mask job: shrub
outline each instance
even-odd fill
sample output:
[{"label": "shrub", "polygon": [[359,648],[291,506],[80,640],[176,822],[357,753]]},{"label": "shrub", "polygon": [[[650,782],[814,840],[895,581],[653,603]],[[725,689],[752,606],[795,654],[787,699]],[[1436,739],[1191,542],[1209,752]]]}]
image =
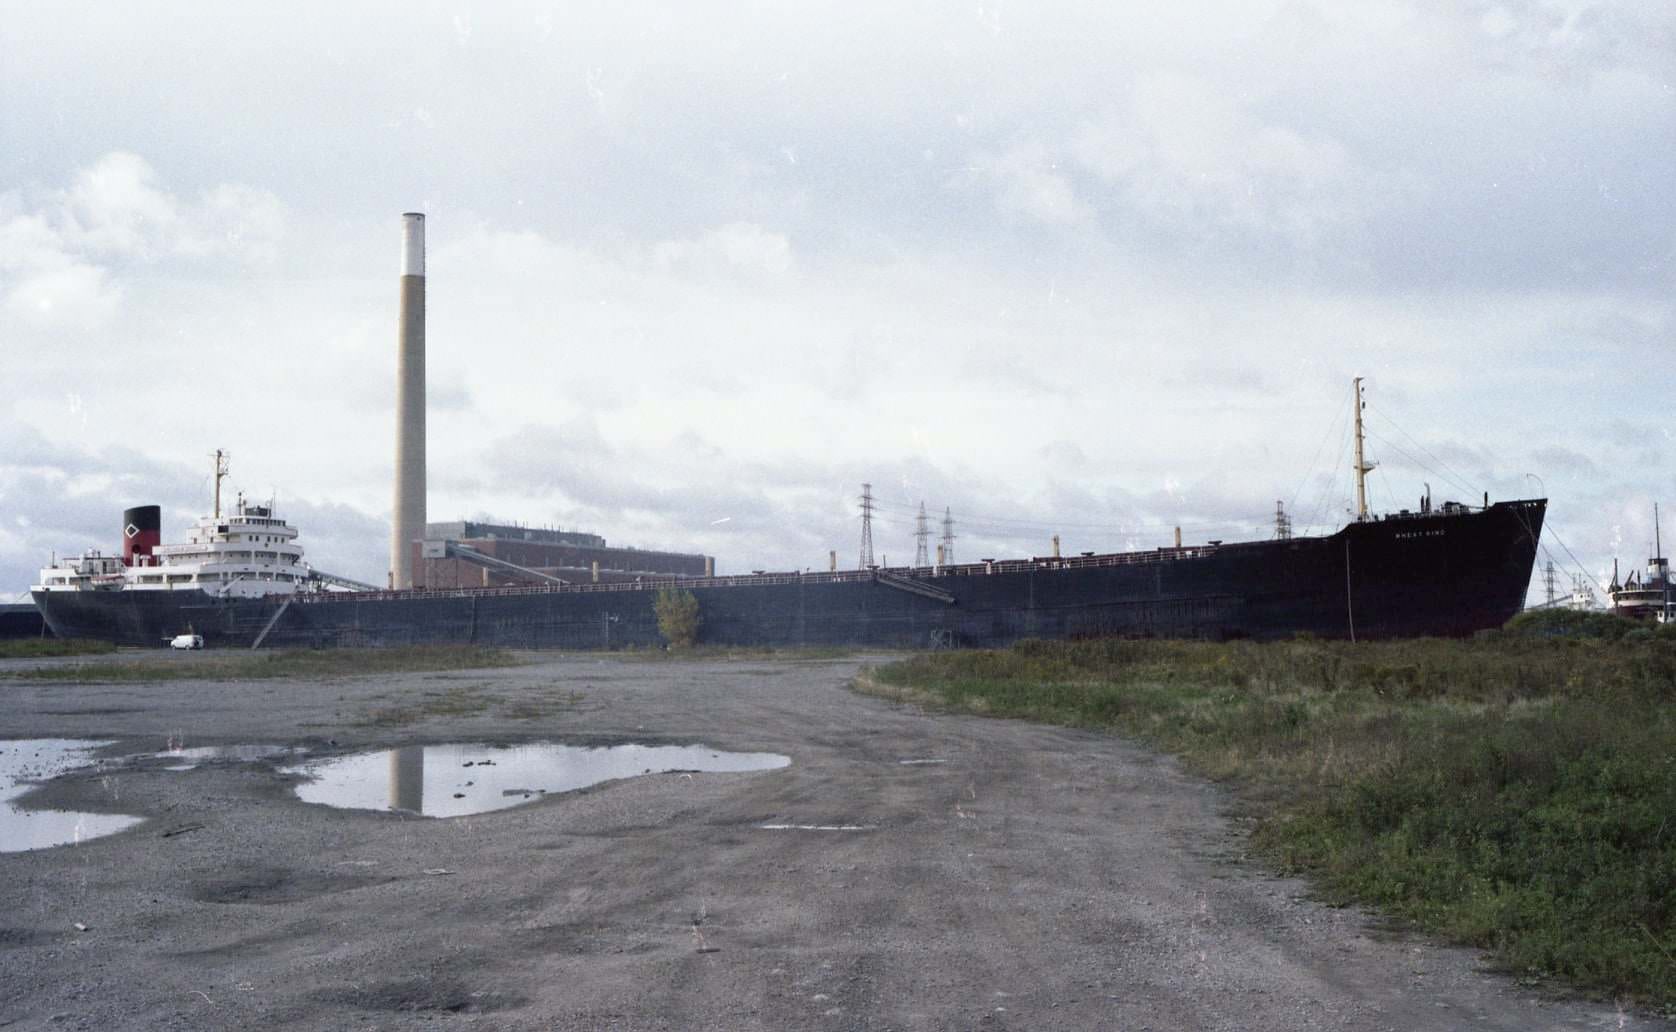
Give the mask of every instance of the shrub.
[{"label": "shrub", "polygon": [[1505,627],[1505,632],[1516,637],[1537,638],[1557,637],[1590,639],[1617,640],[1638,627],[1636,622],[1611,613],[1551,609],[1526,611],[1515,616]]},{"label": "shrub", "polygon": [[691,592],[683,589],[663,588],[658,591],[654,601],[654,609],[660,633],[671,646],[678,648],[689,647],[695,643],[701,622],[698,600]]}]

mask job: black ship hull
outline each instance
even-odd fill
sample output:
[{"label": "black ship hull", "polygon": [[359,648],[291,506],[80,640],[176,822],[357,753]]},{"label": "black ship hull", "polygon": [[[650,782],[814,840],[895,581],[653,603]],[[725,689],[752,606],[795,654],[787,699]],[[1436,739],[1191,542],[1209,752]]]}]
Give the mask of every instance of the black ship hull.
[{"label": "black ship hull", "polygon": [[[1035,559],[928,569],[694,579],[677,582],[699,601],[701,643],[754,646],[988,647],[1030,638],[1133,636],[1272,639],[1307,633],[1326,638],[1370,639],[1462,635],[1501,625],[1522,608],[1545,512],[1545,500],[1498,503],[1480,511],[1407,515],[1351,524],[1335,535],[1064,559]],[[176,633],[198,632],[212,645],[317,647],[468,643],[523,648],[593,649],[660,645],[653,602],[659,583],[326,594],[223,602],[199,592],[96,591],[35,593],[36,602],[55,634],[154,647]]]},{"label": "black ship hull", "polygon": [[39,638],[47,636],[46,626],[38,609],[31,602],[21,604],[0,604],[0,640],[14,640]]}]

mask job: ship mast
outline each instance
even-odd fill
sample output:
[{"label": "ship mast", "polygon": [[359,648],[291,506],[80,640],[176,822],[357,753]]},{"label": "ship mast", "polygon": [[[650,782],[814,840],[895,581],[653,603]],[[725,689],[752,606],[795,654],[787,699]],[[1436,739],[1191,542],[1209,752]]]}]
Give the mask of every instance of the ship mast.
[{"label": "ship mast", "polygon": [[218,448],[214,455],[214,507],[213,518],[219,521],[221,502],[221,481],[228,473],[228,464],[226,454]]},{"label": "ship mast", "polygon": [[1366,521],[1369,517],[1366,495],[1366,474],[1375,468],[1375,464],[1366,462],[1364,452],[1364,435],[1362,413],[1365,406],[1362,396],[1362,377],[1355,377],[1353,382],[1355,398],[1354,408],[1355,426],[1355,469],[1357,492],[1357,521]]},{"label": "ship mast", "polygon": [[1658,503],[1654,502],[1655,524],[1655,551],[1654,564],[1662,578],[1661,585],[1662,590],[1660,620],[1667,623],[1671,620],[1670,577],[1669,567],[1663,556]]}]

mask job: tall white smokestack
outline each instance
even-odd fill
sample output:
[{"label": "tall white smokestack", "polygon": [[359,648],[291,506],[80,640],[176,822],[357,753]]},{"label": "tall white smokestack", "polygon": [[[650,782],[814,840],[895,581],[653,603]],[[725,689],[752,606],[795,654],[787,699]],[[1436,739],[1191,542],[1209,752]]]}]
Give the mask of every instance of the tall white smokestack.
[{"label": "tall white smokestack", "polygon": [[396,474],[390,571],[392,586],[398,589],[414,588],[414,542],[423,536],[426,522],[425,351],[425,273],[424,214],[404,213],[398,340],[397,381]]}]

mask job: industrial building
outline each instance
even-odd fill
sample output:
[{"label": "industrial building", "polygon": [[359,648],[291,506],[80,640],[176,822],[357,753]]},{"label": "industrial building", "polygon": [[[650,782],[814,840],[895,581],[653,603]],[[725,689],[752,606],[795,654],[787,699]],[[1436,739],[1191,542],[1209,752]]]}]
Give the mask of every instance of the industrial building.
[{"label": "industrial building", "polygon": [[563,581],[570,583],[605,583],[657,578],[714,576],[714,558],[702,555],[608,546],[604,537],[590,533],[469,521],[426,524],[424,541],[415,543],[415,586],[432,589],[505,586]]}]

